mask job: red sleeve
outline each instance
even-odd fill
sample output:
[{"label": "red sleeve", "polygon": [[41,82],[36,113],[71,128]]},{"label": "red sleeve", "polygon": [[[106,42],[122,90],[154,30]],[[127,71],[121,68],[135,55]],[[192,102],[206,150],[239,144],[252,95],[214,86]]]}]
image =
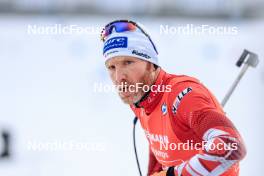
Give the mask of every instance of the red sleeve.
[{"label": "red sleeve", "polygon": [[214,97],[204,86],[197,83],[184,83],[180,85],[174,86],[169,99],[173,110],[172,115],[173,116],[188,128],[194,131],[197,136],[208,145],[238,146],[234,148],[227,147],[221,150],[217,149],[212,150],[208,147],[204,148],[202,153],[196,155],[189,160],[179,166],[176,166],[175,174],[185,176],[192,175],[192,173],[196,173],[198,175],[205,175],[217,173],[223,173],[229,169],[232,165],[236,163],[244,157],[246,152],[244,144],[238,132],[233,124],[225,114]]}]

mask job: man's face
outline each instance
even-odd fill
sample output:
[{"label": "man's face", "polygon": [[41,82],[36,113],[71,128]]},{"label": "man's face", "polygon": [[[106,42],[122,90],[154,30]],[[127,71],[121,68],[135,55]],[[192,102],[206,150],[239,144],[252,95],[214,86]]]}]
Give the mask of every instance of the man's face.
[{"label": "man's face", "polygon": [[153,80],[152,79],[155,70],[152,64],[148,62],[134,57],[126,56],[117,56],[108,60],[105,64],[107,68],[112,81],[117,87],[118,85],[118,93],[123,102],[127,104],[132,104],[138,101],[145,93],[142,88],[145,84],[146,85],[150,86]]}]

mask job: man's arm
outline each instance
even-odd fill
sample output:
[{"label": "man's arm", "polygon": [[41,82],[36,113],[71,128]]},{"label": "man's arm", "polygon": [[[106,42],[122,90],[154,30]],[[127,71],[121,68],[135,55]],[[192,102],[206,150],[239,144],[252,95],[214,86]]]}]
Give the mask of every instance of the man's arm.
[{"label": "man's arm", "polygon": [[[194,85],[193,87],[191,86],[192,91],[185,95],[178,104],[177,111],[171,115],[174,116],[178,114],[177,118],[180,118],[183,123],[195,132],[195,133],[200,139],[206,143],[206,147],[202,151],[201,153],[194,156],[189,160],[185,162],[178,166],[175,166],[174,174],[177,176],[191,176],[196,175],[200,176],[215,175],[219,175],[223,173],[229,169],[232,165],[238,162],[244,158],[246,151],[244,144],[240,135],[232,123],[221,110],[219,110],[214,102],[207,91],[202,85],[198,86]],[[175,92],[172,92],[172,97],[176,98],[179,94],[175,95]],[[187,87],[187,85],[183,85],[181,90],[185,90]],[[213,146],[218,146],[220,147],[213,148]],[[171,103],[175,103],[174,99]],[[178,86],[177,90],[180,88]]]},{"label": "man's arm", "polygon": [[224,115],[214,110],[210,110],[199,115],[195,121],[192,128],[193,128],[198,136],[202,138],[202,140],[206,142],[206,147],[203,149],[201,154],[197,154],[189,160],[180,165],[175,167],[175,175],[184,176],[195,175],[199,175],[205,176],[210,174],[213,175],[219,175],[223,173],[229,169],[232,165],[238,162],[244,158],[246,151],[242,140],[238,132],[232,124],[230,120]]}]

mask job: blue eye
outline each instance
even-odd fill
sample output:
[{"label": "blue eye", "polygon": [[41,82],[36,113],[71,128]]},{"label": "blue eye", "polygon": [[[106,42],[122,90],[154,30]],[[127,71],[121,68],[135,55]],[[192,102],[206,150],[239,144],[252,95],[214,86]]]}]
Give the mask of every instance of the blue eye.
[{"label": "blue eye", "polygon": [[132,61],[125,61],[125,64],[128,65],[132,64],[134,62]]},{"label": "blue eye", "polygon": [[112,66],[108,66],[108,70],[114,70],[115,68],[115,66],[111,65]]}]

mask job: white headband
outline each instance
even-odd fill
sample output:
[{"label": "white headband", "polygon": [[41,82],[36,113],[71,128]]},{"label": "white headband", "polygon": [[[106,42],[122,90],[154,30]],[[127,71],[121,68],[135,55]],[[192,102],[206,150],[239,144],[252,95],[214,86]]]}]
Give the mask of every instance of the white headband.
[{"label": "white headband", "polygon": [[154,48],[148,37],[139,30],[135,31],[128,31],[120,33],[114,31],[111,35],[107,37],[107,39],[104,43],[103,54],[106,59],[105,61],[106,61],[111,58],[117,56],[132,56],[152,63],[158,65],[158,55],[154,49]]}]

